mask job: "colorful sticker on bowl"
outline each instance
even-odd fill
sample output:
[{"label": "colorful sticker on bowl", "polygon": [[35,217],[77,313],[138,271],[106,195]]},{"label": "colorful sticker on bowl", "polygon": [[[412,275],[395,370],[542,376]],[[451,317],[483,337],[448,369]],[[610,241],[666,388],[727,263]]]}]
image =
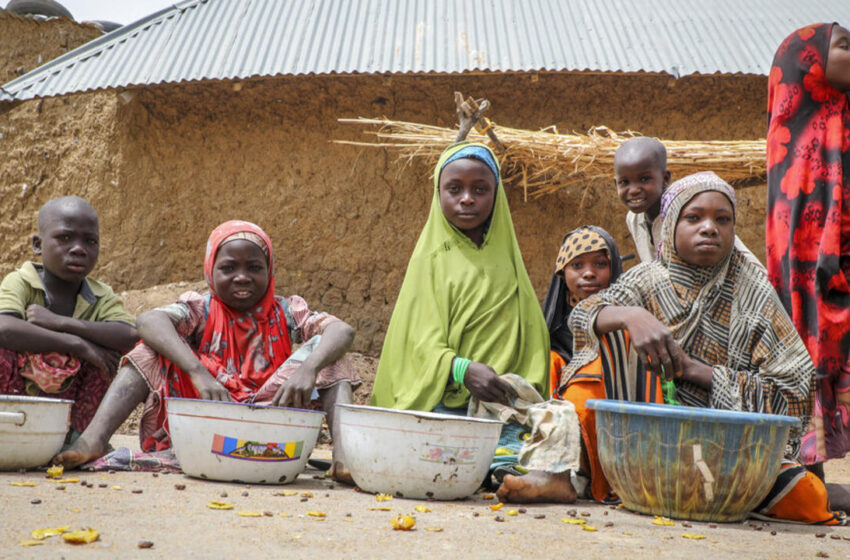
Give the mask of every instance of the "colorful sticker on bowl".
[{"label": "colorful sticker on bowl", "polygon": [[439,446],[433,446],[426,443],[426,450],[420,457],[420,461],[431,462],[437,462],[447,464],[473,464],[477,461],[475,455],[478,448]]},{"label": "colorful sticker on bowl", "polygon": [[212,442],[211,453],[242,460],[274,462],[281,462],[298,460],[301,456],[304,441],[290,442],[270,442],[266,443],[239,439],[215,434]]}]

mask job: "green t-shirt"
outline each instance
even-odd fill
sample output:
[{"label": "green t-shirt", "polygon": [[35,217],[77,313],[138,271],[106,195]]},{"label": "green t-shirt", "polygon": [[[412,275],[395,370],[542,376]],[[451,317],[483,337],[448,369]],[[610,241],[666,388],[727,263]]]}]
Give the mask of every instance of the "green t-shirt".
[{"label": "green t-shirt", "polygon": [[[27,306],[34,304],[49,307],[47,295],[39,272],[43,265],[27,261],[17,270],[6,275],[0,284],[0,313],[15,315],[25,320]],[[114,293],[110,286],[88,277],[81,284],[72,318],[90,321],[112,321],[135,325],[135,318],[124,309],[122,299]]]}]

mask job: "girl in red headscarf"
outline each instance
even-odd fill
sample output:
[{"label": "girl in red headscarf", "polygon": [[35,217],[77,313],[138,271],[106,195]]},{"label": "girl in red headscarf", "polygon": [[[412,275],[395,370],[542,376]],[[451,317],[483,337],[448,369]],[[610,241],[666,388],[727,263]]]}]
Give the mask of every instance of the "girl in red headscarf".
[{"label": "girl in red headscarf", "polygon": [[[302,297],[276,297],[272,247],[267,234],[253,223],[230,220],[212,231],[205,250],[204,273],[210,292],[205,295],[187,291],[177,302],[140,315],[136,323],[143,342],[123,358],[120,370],[88,428],[68,451],[59,454],[54,460],[70,468],[104,455],[110,436],[141,401],[146,403],[140,424],[140,440],[143,451],[161,450],[170,447],[163,397],[177,397],[325,409],[331,431],[335,432],[333,406],[339,402],[351,402],[352,386],[361,382],[344,356],[355,334],[350,326],[329,314],[311,312]],[[336,475],[345,478],[339,446],[334,448]],[[291,343],[307,341],[293,354]]]},{"label": "girl in red headscarf", "polygon": [[[850,79],[850,32],[837,23],[809,25],[787,36],[776,52],[769,78],[768,105],[769,126],[767,139],[768,205],[766,228],[767,249],[766,258],[769,277],[813,359],[817,374],[815,403],[809,430],[802,440],[801,458],[816,473],[823,477],[822,461],[844,457],[850,448],[850,275]],[[843,509],[839,502],[829,490],[834,506]]]}]

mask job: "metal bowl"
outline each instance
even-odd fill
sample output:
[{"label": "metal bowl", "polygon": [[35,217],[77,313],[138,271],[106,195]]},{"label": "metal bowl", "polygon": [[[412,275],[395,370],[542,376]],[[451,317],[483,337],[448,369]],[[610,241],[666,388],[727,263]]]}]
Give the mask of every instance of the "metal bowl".
[{"label": "metal bowl", "polygon": [[0,471],[6,471],[38,467],[44,465],[60,451],[65,440],[70,424],[72,400],[13,395],[0,395]]}]

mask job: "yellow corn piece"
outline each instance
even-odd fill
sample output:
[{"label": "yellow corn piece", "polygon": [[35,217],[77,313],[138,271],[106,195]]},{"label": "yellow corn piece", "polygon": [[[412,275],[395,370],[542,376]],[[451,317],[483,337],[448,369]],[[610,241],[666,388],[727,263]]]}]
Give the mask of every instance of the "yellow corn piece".
[{"label": "yellow corn piece", "polygon": [[439,527],[428,527],[424,530],[431,532],[442,532],[443,530],[443,528]]},{"label": "yellow corn piece", "polygon": [[687,539],[697,540],[701,540],[706,538],[705,535],[697,535],[689,533],[684,533],[680,536]]},{"label": "yellow corn piece", "polygon": [[122,490],[122,487],[117,485],[115,485],[111,487],[111,489],[116,490]]},{"label": "yellow corn piece", "polygon": [[69,530],[70,526],[60,526],[62,527],[51,528],[37,529],[31,532],[31,537],[36,540],[43,540],[49,537],[56,536],[66,532]]},{"label": "yellow corn piece", "polygon": [[659,516],[655,516],[655,519],[651,523],[658,526],[673,526],[676,524],[670,519],[665,517]]},{"label": "yellow corn piece", "polygon": [[312,498],[314,497],[313,493],[309,491],[306,491],[301,493],[301,497]]},{"label": "yellow corn piece", "polygon": [[52,479],[48,479],[48,482],[57,483],[76,483],[80,482],[80,478],[54,478]]},{"label": "yellow corn piece", "polygon": [[493,511],[497,511],[503,508],[504,504],[500,502],[499,503],[491,505],[488,507]]},{"label": "yellow corn piece", "polygon": [[417,505],[414,509],[418,512],[423,513],[432,512],[432,510],[426,506],[421,504]]},{"label": "yellow corn piece", "polygon": [[279,516],[285,518],[290,517],[291,515],[287,513],[280,513]]},{"label": "yellow corn piece", "polygon": [[415,525],[415,519],[410,516],[404,515],[397,515],[391,520],[391,524],[394,530],[398,530],[407,531],[411,530]]},{"label": "yellow corn piece", "polygon": [[597,528],[593,526],[585,524],[583,524],[582,527],[583,530],[592,532],[597,531]]},{"label": "yellow corn piece", "polygon": [[326,517],[326,513],[319,511],[308,511],[307,514],[309,516],[319,518],[324,518]]},{"label": "yellow corn piece", "polygon": [[80,530],[62,534],[62,538],[67,542],[74,544],[87,544],[98,540],[99,536],[99,532],[91,528],[84,530]]},{"label": "yellow corn piece", "polygon": [[487,500],[491,500],[495,498],[495,494],[491,493],[486,493],[482,495],[482,499]]},{"label": "yellow corn piece", "polygon": [[37,540],[25,540],[19,542],[19,545],[24,547],[28,547],[42,545],[44,544],[44,542]]},{"label": "yellow corn piece", "polygon": [[510,509],[512,510],[508,510],[506,514],[509,516],[514,516],[518,515],[518,510],[514,509]]},{"label": "yellow corn piece", "polygon": [[216,500],[208,502],[207,506],[208,508],[218,510],[228,510],[235,509],[233,505],[222,501]]},{"label": "yellow corn piece", "polygon": [[298,494],[298,491],[294,490],[285,490],[281,491],[277,491],[272,494],[275,496],[282,496],[286,497],[293,496]]},{"label": "yellow corn piece", "polygon": [[262,513],[258,512],[250,511],[237,511],[237,515],[241,516],[242,517],[262,517]]},{"label": "yellow corn piece", "polygon": [[561,518],[561,521],[568,524],[577,525],[584,525],[586,524],[586,520],[582,518]]},{"label": "yellow corn piece", "polygon": [[47,478],[59,478],[63,475],[64,467],[60,465],[55,465],[47,468]]},{"label": "yellow corn piece", "polygon": [[389,501],[393,499],[392,495],[387,493],[379,493],[375,495],[376,501],[380,502]]},{"label": "yellow corn piece", "polygon": [[13,482],[9,482],[9,485],[20,487],[33,487],[37,486],[37,483],[29,481],[11,481]]},{"label": "yellow corn piece", "polygon": [[369,507],[368,510],[373,511],[392,511],[392,507],[381,506],[383,507]]}]

